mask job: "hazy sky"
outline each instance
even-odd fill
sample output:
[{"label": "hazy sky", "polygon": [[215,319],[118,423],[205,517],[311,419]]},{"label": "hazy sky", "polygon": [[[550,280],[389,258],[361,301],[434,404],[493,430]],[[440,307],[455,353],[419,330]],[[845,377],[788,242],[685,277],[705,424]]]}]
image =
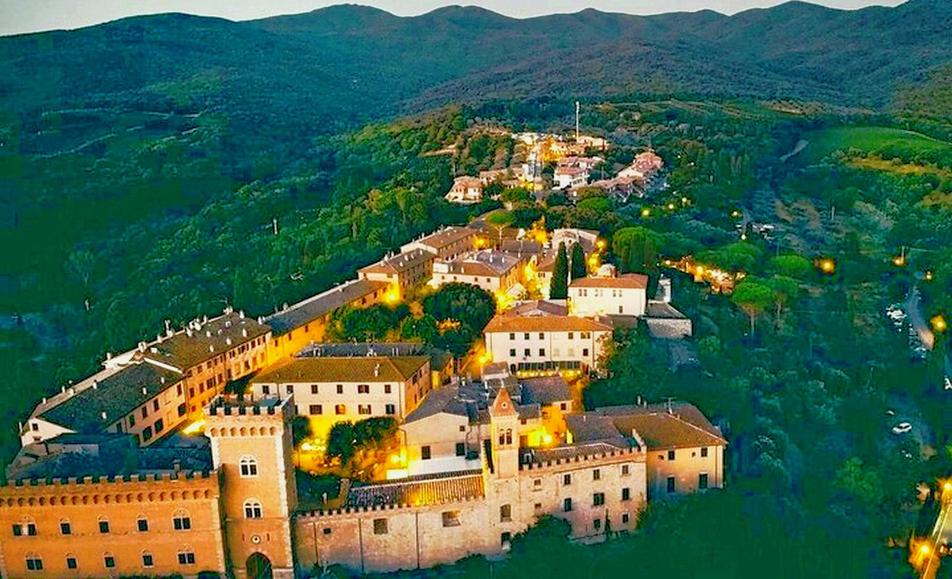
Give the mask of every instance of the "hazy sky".
[{"label": "hazy sky", "polygon": [[[241,20],[259,18],[273,15],[305,12],[325,6],[342,3],[338,1],[306,0],[0,0],[0,35],[55,29],[77,28],[133,15],[168,12],[182,12]],[[455,4],[475,4],[509,16],[523,17],[562,12],[575,12],[590,6],[605,11],[647,14],[677,11],[692,11],[707,8],[730,14],[749,8],[766,7],[782,3],[782,0],[469,0],[362,0],[355,3],[375,6],[399,15],[416,15],[443,6]],[[833,7],[850,9],[873,5],[896,6],[905,0],[812,0],[816,3]]]}]

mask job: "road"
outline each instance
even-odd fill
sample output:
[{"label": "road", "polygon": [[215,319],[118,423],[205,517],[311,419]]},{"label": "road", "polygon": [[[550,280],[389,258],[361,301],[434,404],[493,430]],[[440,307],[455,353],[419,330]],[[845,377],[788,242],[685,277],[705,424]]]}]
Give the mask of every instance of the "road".
[{"label": "road", "polygon": [[952,544],[952,516],[949,515],[952,510],[952,490],[944,490],[942,498],[942,505],[932,532],[930,539],[932,547],[927,555],[924,559],[921,576],[922,579],[934,579],[938,572],[941,562],[936,546],[943,542],[948,544]]},{"label": "road", "polygon": [[[921,305],[921,297],[917,286],[914,286],[908,295],[905,309],[909,317],[909,322],[917,333],[923,345],[930,350],[935,346],[935,337],[922,312]],[[952,379],[952,353],[948,353],[945,359],[945,376]]]}]

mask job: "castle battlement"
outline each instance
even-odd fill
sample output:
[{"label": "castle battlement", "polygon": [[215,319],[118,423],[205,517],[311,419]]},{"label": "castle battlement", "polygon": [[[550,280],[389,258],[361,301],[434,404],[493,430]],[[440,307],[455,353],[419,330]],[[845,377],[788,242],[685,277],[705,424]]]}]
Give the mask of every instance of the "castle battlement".
[{"label": "castle battlement", "polygon": [[312,519],[328,519],[333,517],[380,513],[399,513],[438,509],[458,505],[470,504],[485,501],[485,496],[461,497],[450,502],[440,503],[411,504],[409,503],[345,507],[337,509],[304,511],[297,513],[298,520],[306,521]]},{"label": "castle battlement", "polygon": [[218,471],[179,471],[155,473],[96,477],[92,476],[10,481],[6,486],[0,487],[0,506],[43,506],[157,502],[206,499],[217,496],[219,491]]},{"label": "castle battlement", "polygon": [[635,447],[623,448],[607,443],[594,443],[531,451],[521,453],[519,467],[519,471],[535,471],[551,469],[584,463],[597,463],[625,460],[646,461],[646,454],[642,447]]}]

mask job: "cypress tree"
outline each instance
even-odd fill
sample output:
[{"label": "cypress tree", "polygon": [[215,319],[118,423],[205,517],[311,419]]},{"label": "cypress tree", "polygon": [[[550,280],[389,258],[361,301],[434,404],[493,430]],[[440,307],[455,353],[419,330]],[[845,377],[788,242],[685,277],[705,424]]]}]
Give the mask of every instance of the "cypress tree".
[{"label": "cypress tree", "polygon": [[575,243],[572,248],[571,263],[571,279],[573,280],[586,277],[587,273],[587,266],[584,251],[580,243]]},{"label": "cypress tree", "polygon": [[553,277],[551,282],[549,295],[550,299],[567,299],[568,281],[568,259],[565,244],[560,243],[554,265]]}]

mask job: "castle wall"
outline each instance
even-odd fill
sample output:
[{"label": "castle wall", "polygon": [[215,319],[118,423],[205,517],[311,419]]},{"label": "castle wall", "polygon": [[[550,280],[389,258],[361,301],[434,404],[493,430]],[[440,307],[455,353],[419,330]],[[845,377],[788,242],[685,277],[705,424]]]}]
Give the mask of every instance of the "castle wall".
[{"label": "castle wall", "polygon": [[[208,473],[180,473],[175,476],[117,478],[112,480],[70,479],[66,482],[26,481],[20,486],[12,484],[0,489],[0,575],[10,579],[22,577],[61,577],[180,574],[184,576],[195,576],[201,571],[226,572],[226,558],[223,547],[219,506],[220,488],[218,472]],[[41,561],[42,569],[27,570],[27,555]],[[188,529],[176,529],[174,519],[183,515],[188,518]],[[194,563],[179,563],[179,555],[188,553],[194,555]],[[108,533],[100,532],[100,521],[108,521]],[[76,569],[68,569],[66,557],[74,558]],[[112,556],[114,567],[107,568],[105,557]],[[152,566],[146,566],[143,555],[151,555]],[[140,530],[139,519],[147,521],[147,530]],[[14,535],[13,526],[20,527],[21,536]],[[69,534],[64,534],[63,524],[68,524]],[[30,523],[36,531],[30,536]]]}]

